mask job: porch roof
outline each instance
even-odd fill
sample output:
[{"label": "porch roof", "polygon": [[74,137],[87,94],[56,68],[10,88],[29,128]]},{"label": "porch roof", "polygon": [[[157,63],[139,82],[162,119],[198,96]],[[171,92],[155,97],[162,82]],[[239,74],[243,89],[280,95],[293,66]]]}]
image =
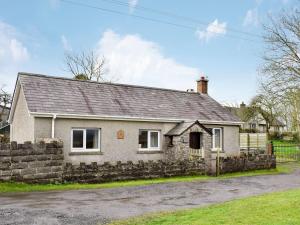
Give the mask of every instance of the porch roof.
[{"label": "porch roof", "polygon": [[190,122],[182,122],[177,125],[173,128],[166,134],[164,135],[169,136],[179,136],[183,134],[183,133],[194,125],[197,125],[204,129],[205,131],[211,135],[212,133],[211,129],[206,128],[206,127],[197,120],[196,121]]}]

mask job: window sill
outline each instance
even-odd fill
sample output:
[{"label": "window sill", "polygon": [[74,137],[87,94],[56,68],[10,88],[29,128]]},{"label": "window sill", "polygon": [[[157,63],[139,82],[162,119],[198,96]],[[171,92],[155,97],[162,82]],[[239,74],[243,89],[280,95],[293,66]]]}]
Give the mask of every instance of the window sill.
[{"label": "window sill", "polygon": [[160,150],[139,150],[138,149],[137,154],[161,154],[164,152]]},{"label": "window sill", "polygon": [[79,152],[80,151],[76,152],[71,152],[70,151],[69,156],[84,155],[103,155],[103,152],[97,151],[85,151]]}]

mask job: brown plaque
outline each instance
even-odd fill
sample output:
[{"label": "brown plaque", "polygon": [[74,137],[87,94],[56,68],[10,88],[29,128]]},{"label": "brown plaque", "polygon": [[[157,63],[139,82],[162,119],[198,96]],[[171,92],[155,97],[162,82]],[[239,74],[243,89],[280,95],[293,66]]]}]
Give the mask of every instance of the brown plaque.
[{"label": "brown plaque", "polygon": [[124,131],[123,130],[119,130],[118,132],[117,130],[117,139],[124,139]]}]

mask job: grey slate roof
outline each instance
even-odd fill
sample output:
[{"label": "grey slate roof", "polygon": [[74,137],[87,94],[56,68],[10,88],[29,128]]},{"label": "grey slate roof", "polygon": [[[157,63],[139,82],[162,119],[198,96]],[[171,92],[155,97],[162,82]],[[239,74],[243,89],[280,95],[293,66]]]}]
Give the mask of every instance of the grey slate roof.
[{"label": "grey slate roof", "polygon": [[24,73],[19,73],[19,80],[23,89],[27,103],[30,112],[66,114],[109,116],[131,117],[154,118],[176,119],[185,120],[195,120],[224,121],[239,122],[240,120],[208,95],[174,90],[148,87],[109,83],[100,83],[89,81],[80,81],[71,79],[41,75]]},{"label": "grey slate roof", "polygon": [[211,134],[211,130],[207,128],[203,125],[197,120],[196,121],[190,122],[183,122],[179,123],[166,134],[164,135],[169,136],[179,136],[181,135],[187,130],[196,124],[197,124],[205,130],[206,130],[207,133]]}]

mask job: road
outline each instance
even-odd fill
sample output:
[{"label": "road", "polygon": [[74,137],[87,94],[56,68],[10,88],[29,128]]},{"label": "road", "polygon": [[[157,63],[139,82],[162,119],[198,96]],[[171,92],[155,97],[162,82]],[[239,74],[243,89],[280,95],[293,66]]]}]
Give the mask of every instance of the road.
[{"label": "road", "polygon": [[105,224],[113,220],[126,218],[152,212],[165,211],[197,207],[260,194],[296,188],[300,188],[300,169],[296,169],[293,173],[289,174],[257,176],[253,177],[243,177],[228,179],[191,182],[165,183],[146,186],[85,190],[43,192],[8,194],[0,194],[0,225],[16,224],[35,225],[61,225],[66,224],[79,225],[86,224],[90,225],[99,224]]}]

